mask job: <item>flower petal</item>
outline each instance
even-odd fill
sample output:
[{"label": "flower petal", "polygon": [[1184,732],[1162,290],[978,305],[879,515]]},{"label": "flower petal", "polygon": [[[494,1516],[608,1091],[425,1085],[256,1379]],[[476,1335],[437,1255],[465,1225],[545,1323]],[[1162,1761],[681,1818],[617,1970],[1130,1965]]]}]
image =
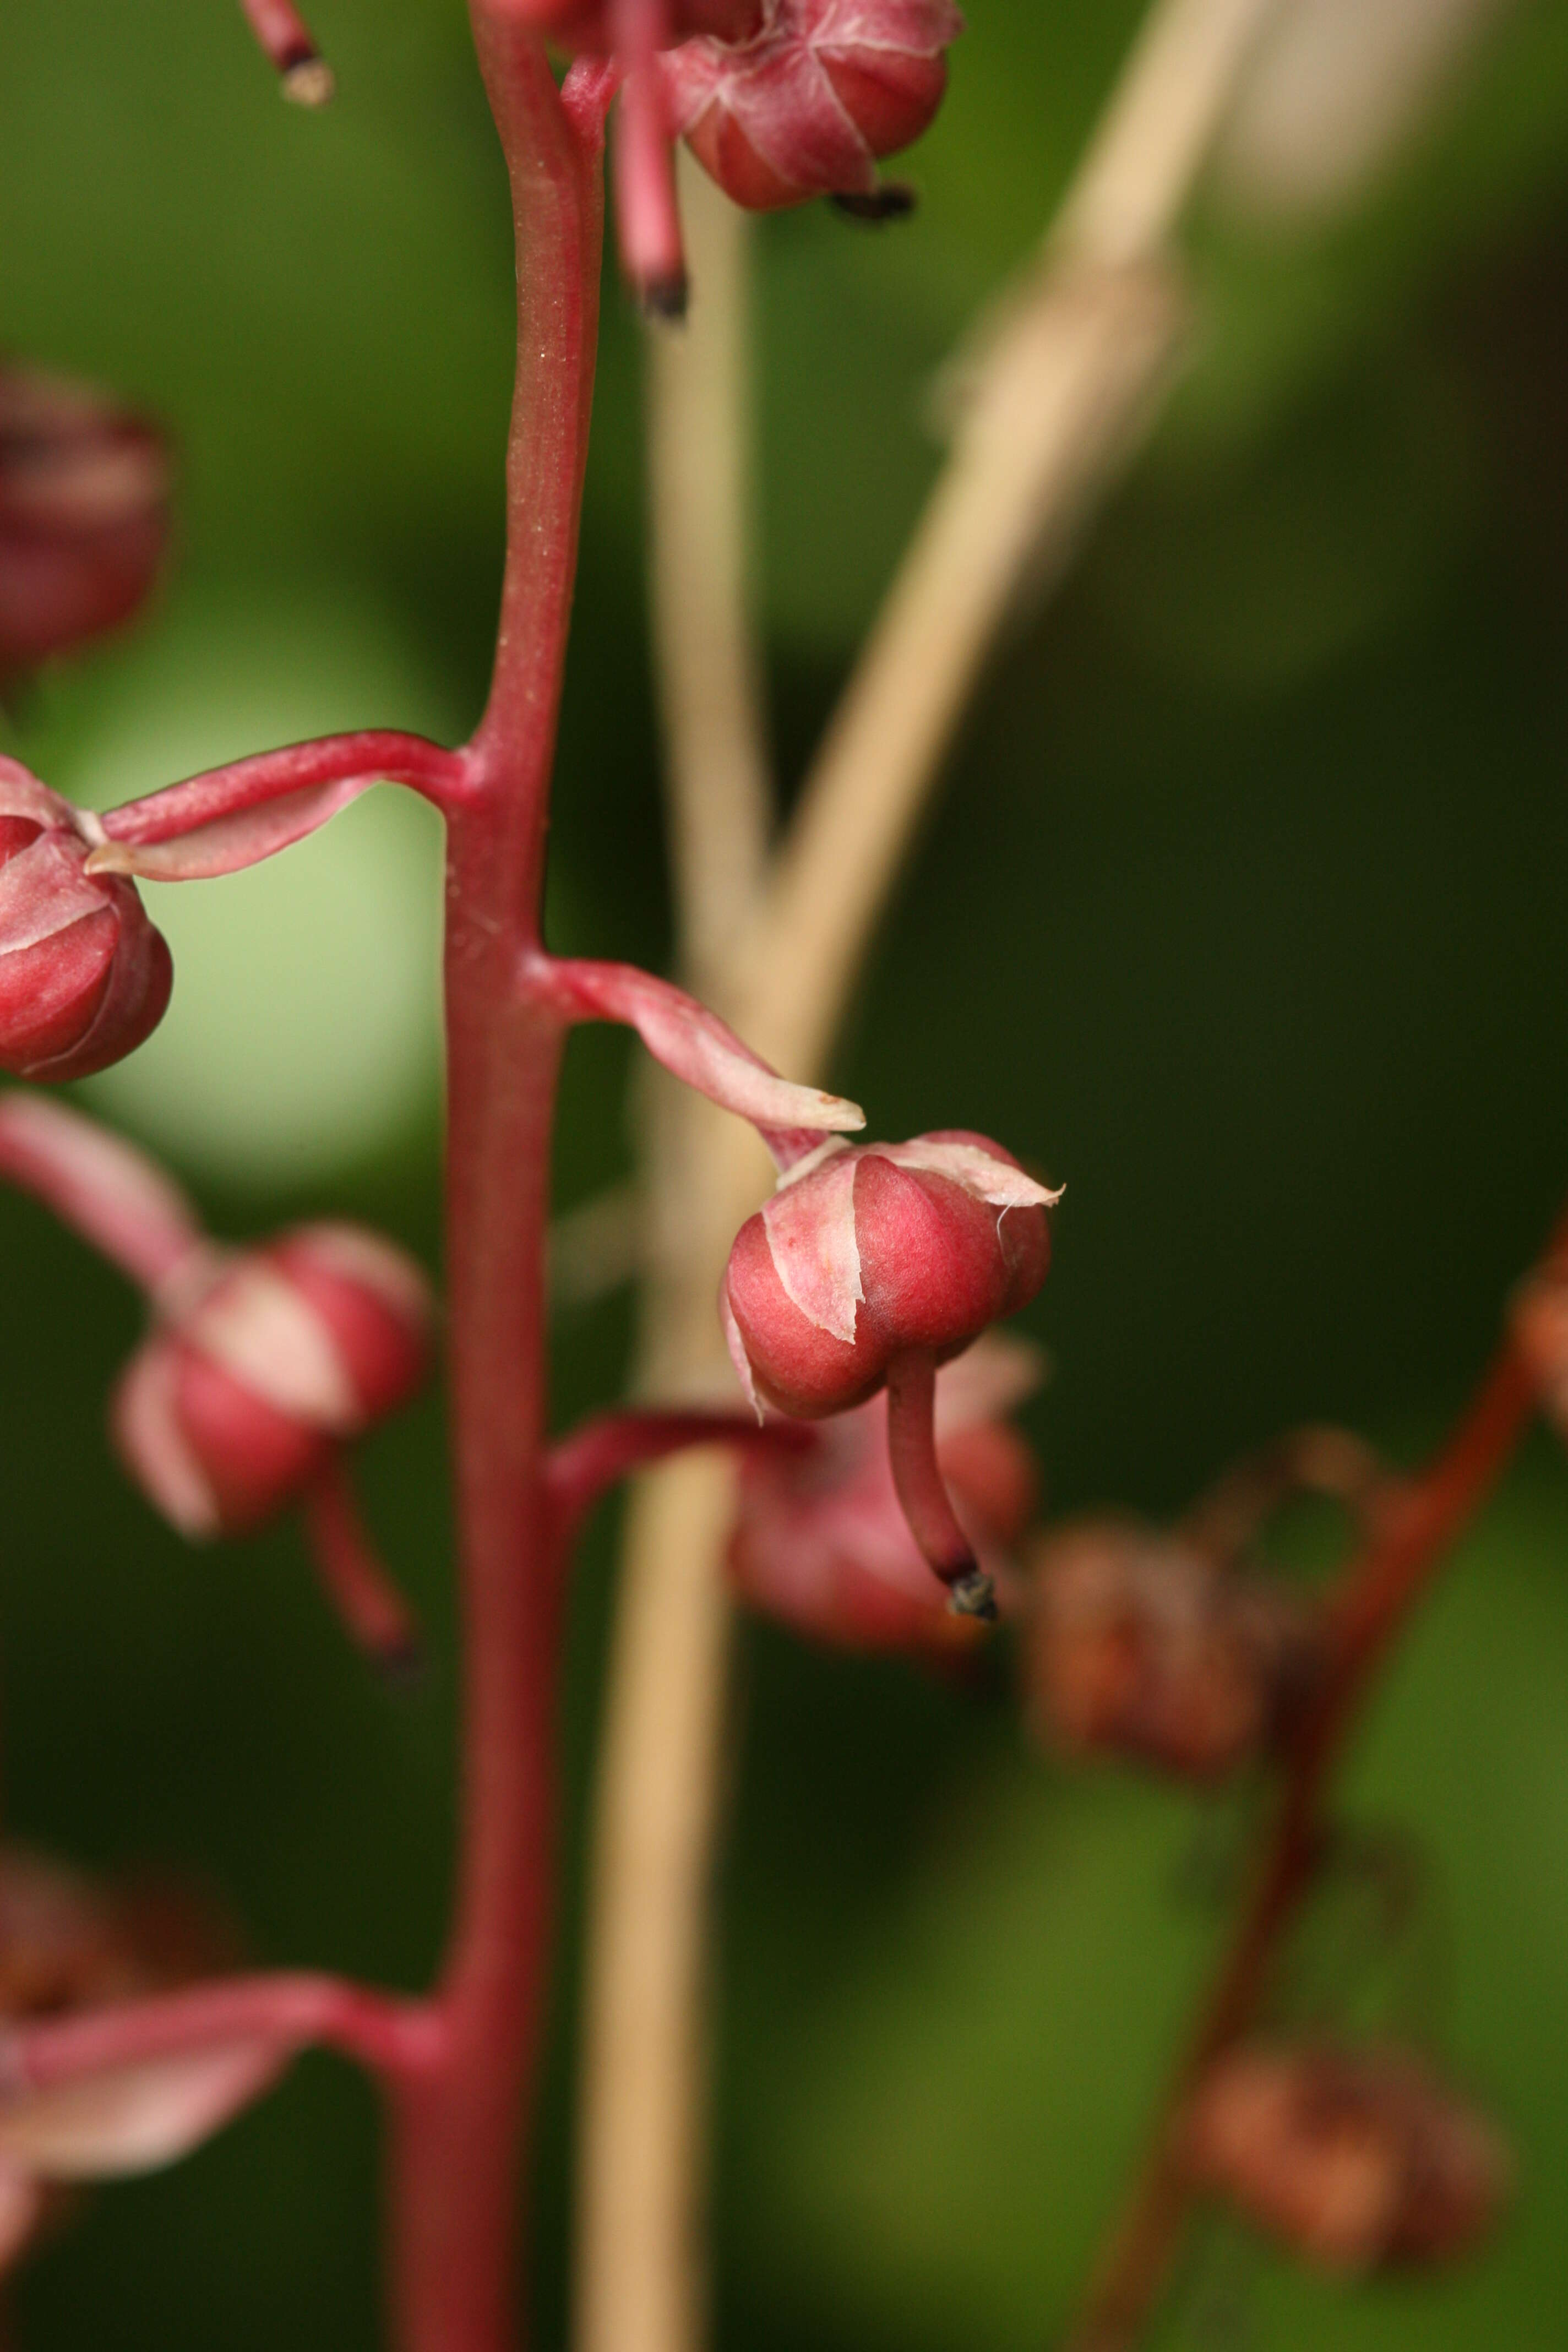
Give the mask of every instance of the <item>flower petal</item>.
[{"label": "flower petal", "polygon": [[847,1345],[855,1341],[858,1307],[864,1297],[855,1214],[855,1184],[861,1154],[851,1149],[826,1160],[807,1181],[786,1184],[765,1203],[762,1214],[774,1268],[785,1295],[809,1321]]},{"label": "flower petal", "polygon": [[215,877],[243,870],[283,850],[319,829],[380,780],[374,776],[363,776],[303,788],[244,810],[224,815],[163,842],[138,843],[110,837],[92,851],[87,865],[90,874],[117,874],[168,882]]},{"label": "flower petal", "polygon": [[292,2053],[273,2041],[244,2041],[119,2068],[16,2095],[0,2101],[0,2164],[48,2180],[105,2178],[153,2170],[173,2163],[205,2141],[270,2084]]},{"label": "flower petal", "polygon": [[877,1155],[900,1167],[927,1170],[958,1183],[976,1198],[1003,1209],[1016,1206],[1054,1206],[1062,1197],[1062,1188],[1052,1190],[1038,1183],[1019,1168],[971,1144],[920,1139],[903,1144],[874,1147]]}]

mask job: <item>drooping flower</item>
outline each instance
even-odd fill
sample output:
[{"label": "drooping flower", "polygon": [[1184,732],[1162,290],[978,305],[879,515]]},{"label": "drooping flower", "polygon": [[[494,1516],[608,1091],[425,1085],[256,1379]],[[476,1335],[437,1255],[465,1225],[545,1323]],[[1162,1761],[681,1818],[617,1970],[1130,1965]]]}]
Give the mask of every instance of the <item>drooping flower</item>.
[{"label": "drooping flower", "polygon": [[1031,1725],[1039,1739],[1068,1753],[1129,1756],[1190,1780],[1215,1780],[1268,1750],[1294,1719],[1313,1684],[1322,1648],[1321,1612],[1280,1581],[1225,1567],[1194,1545],[1131,1517],[1101,1515],[1049,1529],[1034,1549],[1025,1668]]},{"label": "drooping flower", "polygon": [[1338,2273],[1436,2264],[1462,2254],[1486,2231],[1506,2194],[1513,2168],[1496,2128],[1412,2053],[1394,2046],[1279,2042],[1243,2045],[1217,2058],[1195,2093],[1183,2136],[1186,2168],[1196,2183],[1228,2196],[1247,2217],[1309,2260]]},{"label": "drooping flower", "polygon": [[0,756],[0,1069],[34,1080],[56,1082],[79,1078],[124,1057],[142,1043],[161,1020],[172,989],[173,966],[166,944],[147,917],[133,884],[119,877],[88,872],[88,859],[102,834],[92,818],[43,785],[17,762]]},{"label": "drooping flower", "polygon": [[829,1143],[786,1172],[772,1198],[742,1229],[731,1250],[721,1299],[731,1357],[750,1400],[805,1419],[838,1412],[865,1401],[885,1384],[894,1358],[914,1349],[944,1362],[971,1344],[986,1328],[1026,1305],[1043,1285],[1049,1261],[1049,1234],[1044,1211],[1061,1196],[1030,1178],[999,1145],[969,1130],[934,1131],[897,1145]]},{"label": "drooping flower", "polygon": [[768,0],[759,31],[743,43],[703,37],[687,42],[660,61],[670,100],[672,126],[714,180],[741,205],[763,211],[794,205],[825,194],[866,199],[879,189],[877,163],[911,144],[933,121],[947,87],[946,52],[963,27],[952,0]]},{"label": "drooping flower", "polygon": [[[11,2268],[81,2182],[143,2171],[172,2162],[211,2136],[271,2082],[289,2054],[247,2042],[221,2043],[130,2066],[109,2067],[68,2084],[39,2087],[6,2079],[0,2086],[0,2273]],[[226,1924],[178,1887],[100,1885],[24,1847],[0,1847],[0,2048],[9,2030],[40,2019],[54,2021],[179,1987],[234,1962],[236,1947]]]},{"label": "drooping flower", "polygon": [[298,1228],[266,1245],[232,1255],[208,1253],[174,1279],[157,1325],[122,1376],[113,1407],[114,1435],[126,1465],[157,1507],[188,1536],[234,1534],[258,1527],[315,1484],[341,1447],[407,1402],[424,1377],[428,1363],[430,1300],[424,1276],[405,1254],[376,1234],[348,1224],[321,1223]]},{"label": "drooping flower", "polygon": [[809,1420],[845,1412],[888,1387],[889,1455],[899,1497],[918,1546],[961,1611],[994,1616],[992,1587],[953,1514],[935,1456],[933,1419],[935,1368],[962,1352],[992,1324],[1027,1304],[1043,1284],[1050,1258],[1046,1209],[1058,1198],[985,1137],[951,1129],[897,1145],[847,1146],[836,1139],[787,1170],[772,1199],[741,1229],[731,1253],[720,1299],[731,1355],[751,1402]]},{"label": "drooping flower", "polygon": [[[824,1425],[801,1452],[760,1449],[743,1461],[739,1478],[737,1519],[728,1552],[731,1578],[743,1601],[815,1639],[858,1649],[947,1653],[973,1638],[973,1622],[952,1615],[901,1509],[889,1462],[886,1400],[879,1398]],[[935,1402],[936,1457],[957,1517],[982,1569],[995,1580],[1007,1575],[1014,1549],[1033,1514],[1038,1489],[1037,1465],[1029,1445],[1004,1417],[1038,1380],[1038,1357],[1033,1349],[991,1334],[938,1375]]]}]

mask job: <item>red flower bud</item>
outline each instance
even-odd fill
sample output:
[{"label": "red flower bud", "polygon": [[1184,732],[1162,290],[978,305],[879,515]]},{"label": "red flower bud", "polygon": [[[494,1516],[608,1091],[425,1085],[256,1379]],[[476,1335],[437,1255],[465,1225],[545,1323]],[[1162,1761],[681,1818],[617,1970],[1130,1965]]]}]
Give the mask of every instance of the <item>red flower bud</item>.
[{"label": "red flower bud", "polygon": [[[93,1883],[20,1846],[0,1847],[0,2031],[38,2020],[58,2020],[177,1986],[235,1961],[238,1951],[227,1924],[177,1885],[115,1886]],[[169,2082],[147,2069],[128,2100],[124,2080],[88,2095],[76,2088],[68,2101],[37,2100],[8,2083],[0,2097],[0,2273],[10,2269],[47,2224],[64,2217],[73,2200],[68,2184],[93,2171],[117,2169],[128,2126],[142,2126],[150,2105],[162,2121],[170,2112]],[[188,2078],[174,2087],[183,2119],[191,2110]],[[53,2122],[47,2147],[39,2148],[39,2122]],[[211,2109],[211,2064],[202,2088]]]},{"label": "red flower bud", "polygon": [[88,387],[28,371],[0,365],[0,677],[31,668],[49,656],[71,650],[127,619],[145,598],[162,561],[167,536],[168,463],[163,443],[154,429]]},{"label": "red flower bud", "polygon": [[1044,1283],[1050,1255],[1045,1209],[1060,1196],[1029,1179],[1007,1153],[981,1135],[955,1130],[931,1133],[901,1145],[846,1146],[836,1139],[785,1173],[771,1201],[742,1227],[731,1251],[721,1297],[731,1356],[749,1396],[797,1417],[815,1418],[861,1403],[885,1383],[896,1357],[914,1349],[945,1361],[965,1349],[991,1324],[1027,1305]]},{"label": "red flower bud", "polygon": [[[742,1598],[813,1638],[858,1649],[948,1652],[973,1638],[973,1622],[952,1614],[903,1515],[889,1464],[886,1402],[879,1398],[825,1427],[805,1453],[758,1448],[742,1465],[737,1521],[728,1557],[731,1578]],[[1008,1555],[1034,1513],[1038,1484],[1037,1465],[1026,1441],[999,1416],[1032,1387],[1038,1372],[1034,1350],[992,1338],[944,1370],[936,1384],[936,1457],[961,1525],[981,1566],[994,1577],[1006,1571]]]},{"label": "red flower bud", "polygon": [[847,1147],[837,1138],[785,1171],[772,1200],[743,1226],[733,1245],[720,1297],[731,1358],[759,1417],[765,1403],[806,1420],[843,1412],[889,1387],[889,1454],[895,1488],[915,1541],[961,1613],[994,1617],[994,1591],[953,1512],[935,1455],[933,1420],[935,1368],[969,1346],[989,1324],[1026,1305],[1041,1287],[1049,1262],[1049,1236],[1043,1209],[1058,1199],[984,1137],[948,1130],[894,1146]]},{"label": "red flower bud", "polygon": [[758,211],[788,206],[821,194],[868,195],[877,189],[876,162],[908,145],[931,124],[947,84],[944,52],[963,27],[952,0],[765,0],[762,26],[753,38],[737,44],[710,38],[689,41],[662,61],[674,130],[686,140],[702,165],[737,203]]},{"label": "red flower bud", "polygon": [[1136,1521],[1105,1517],[1071,1524],[1047,1536],[1034,1557],[1035,1606],[1026,1667],[1034,1729],[1040,1738],[1072,1753],[1105,1752],[1135,1757],[1184,1778],[1204,1780],[1224,1775],[1271,1745],[1309,1689],[1320,1649],[1319,1620],[1309,1605],[1283,1587],[1222,1569],[1213,1559]]},{"label": "red flower bud", "polygon": [[1198,2183],[1228,2195],[1250,2219],[1314,2263],[1339,2273],[1439,2263],[1467,2251],[1489,2225],[1507,2191],[1512,2166],[1495,2128],[1407,2052],[1385,2046],[1353,2050],[1322,2045],[1241,2047],[1216,2060],[1194,2095],[1184,2135],[1187,2167]]},{"label": "red flower bud", "polygon": [[113,1410],[114,1434],[125,1465],[158,1508],[188,1535],[236,1534],[258,1526],[317,1482],[339,1446],[406,1402],[420,1383],[428,1361],[429,1297],[423,1274],[402,1252],[373,1234],[344,1224],[314,1224],[232,1257],[206,1256],[175,1288],[184,1295],[164,1302],[164,1319],[134,1357],[118,1389]]},{"label": "red flower bud", "polygon": [[121,1059],[143,1042],[163,1014],[172,987],[172,963],[166,943],[148,919],[133,885],[117,876],[90,873],[87,863],[100,835],[94,820],[41,784],[16,762],[0,757],[0,1069],[43,1082],[75,1079]]}]

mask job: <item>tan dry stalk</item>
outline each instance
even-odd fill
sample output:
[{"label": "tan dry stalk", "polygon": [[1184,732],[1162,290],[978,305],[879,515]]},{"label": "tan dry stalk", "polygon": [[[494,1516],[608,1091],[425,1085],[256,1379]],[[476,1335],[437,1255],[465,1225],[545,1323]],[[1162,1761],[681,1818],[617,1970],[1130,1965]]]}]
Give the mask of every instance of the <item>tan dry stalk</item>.
[{"label": "tan dry stalk", "polygon": [[[728,654],[743,690],[715,696],[699,726],[693,680],[713,654],[700,624],[742,574],[744,469],[728,467],[732,509],[679,511],[656,489],[653,511],[679,528],[683,546],[655,553],[656,636],[672,668],[665,702],[682,937],[694,965],[729,933],[706,987],[757,1050],[800,1079],[822,1071],[866,950],[954,733],[1000,631],[1023,590],[1059,577],[1079,529],[1135,449],[1173,365],[1186,308],[1171,240],[1251,48],[1278,0],[1159,0],[1040,257],[996,311],[963,367],[951,454],[748,920],[738,925],[728,877],[746,865],[690,838],[710,824],[715,842],[757,839],[756,724],[750,656]],[[585,2006],[576,2282],[578,2352],[696,2352],[705,2336],[706,2267],[701,2242],[708,1908],[729,1653],[721,1551],[732,1498],[729,1464],[696,1455],[641,1480],[629,1518],[598,1790]],[[732,1234],[768,1188],[766,1161],[750,1133],[688,1097],[655,1118],[647,1184],[645,1384],[689,1391],[723,1378],[713,1298]],[[655,475],[669,488],[703,453],[742,446],[739,421],[712,406],[743,398],[744,367],[731,344],[731,361],[657,358]],[[690,567],[707,561],[709,587],[693,590]]]}]

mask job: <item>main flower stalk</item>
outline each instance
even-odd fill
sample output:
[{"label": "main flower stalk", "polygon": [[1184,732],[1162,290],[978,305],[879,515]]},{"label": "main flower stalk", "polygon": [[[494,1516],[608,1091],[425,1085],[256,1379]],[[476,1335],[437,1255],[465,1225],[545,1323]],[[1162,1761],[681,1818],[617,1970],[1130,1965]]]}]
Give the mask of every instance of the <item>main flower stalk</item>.
[{"label": "main flower stalk", "polygon": [[489,707],[467,755],[471,791],[450,814],[447,892],[447,1259],[456,1487],[466,1658],[458,1910],[437,2001],[443,2030],[432,2063],[395,2090],[391,2294],[400,2352],[513,2352],[522,2335],[515,2302],[518,2165],[547,1988],[556,1803],[555,1740],[561,1574],[543,1459],[546,1396],[543,1255],[551,1138],[564,1021],[559,1009],[517,984],[520,966],[538,942],[548,795],[574,567],[595,341],[602,215],[597,152],[563,111],[541,43],[515,22],[475,0],[475,37],[511,182],[518,250],[518,365],[508,463],[508,553],[496,665]]}]

